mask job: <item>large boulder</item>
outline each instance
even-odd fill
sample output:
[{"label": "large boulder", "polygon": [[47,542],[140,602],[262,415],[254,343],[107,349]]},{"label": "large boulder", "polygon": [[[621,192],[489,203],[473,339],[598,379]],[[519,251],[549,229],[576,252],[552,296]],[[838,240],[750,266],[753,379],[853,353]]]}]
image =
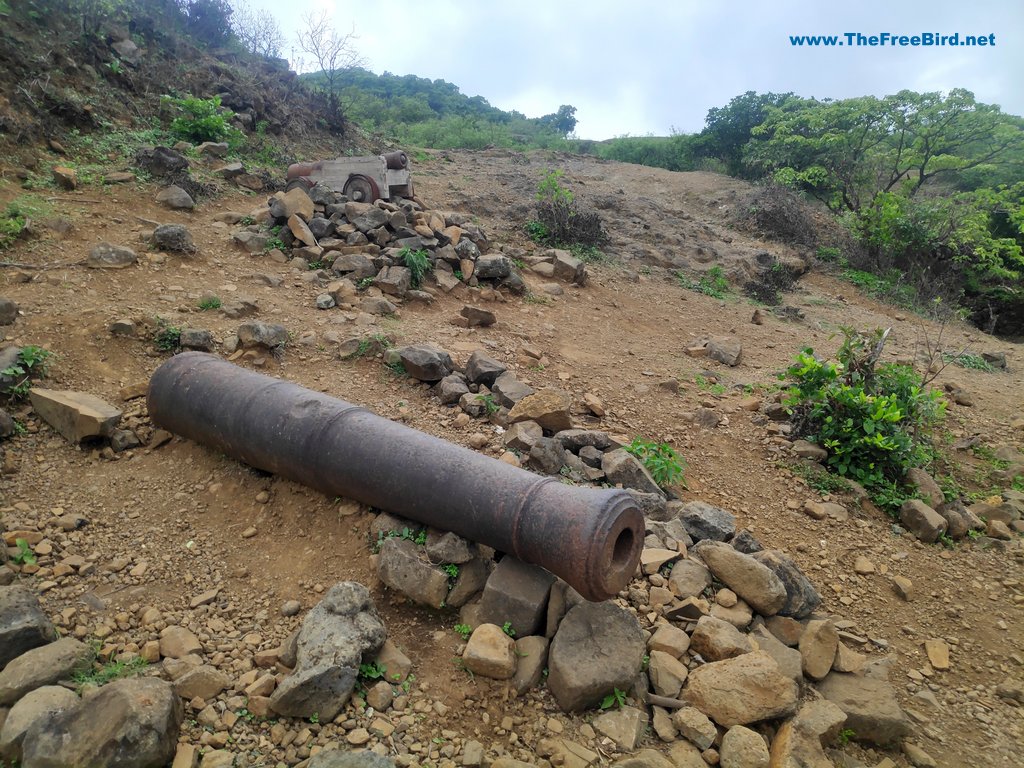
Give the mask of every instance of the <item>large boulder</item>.
[{"label": "large boulder", "polygon": [[107,768],[164,768],[174,756],[183,715],[181,701],[167,682],[154,678],[121,679],[104,686],[84,704],[58,712],[52,717],[37,720],[24,736],[21,768],[68,768],[72,766],[103,766]]},{"label": "large boulder", "polygon": [[579,711],[600,703],[602,698],[617,688],[623,691],[629,690],[641,669],[645,646],[643,635],[636,618],[629,612],[610,602],[595,603],[585,602],[574,606],[564,617],[551,644],[548,663],[549,669],[548,685],[560,707],[566,711]]},{"label": "large boulder", "polygon": [[507,366],[476,349],[471,355],[466,366],[466,377],[470,383],[483,385],[491,387],[499,376],[507,371]]},{"label": "large boulder", "polygon": [[744,725],[791,714],[795,711],[798,699],[798,684],[782,673],[770,655],[760,650],[729,659],[704,665],[690,673],[688,686],[683,691],[682,698],[725,728],[737,725]]},{"label": "large boulder", "polygon": [[707,539],[715,541],[727,541],[735,535],[736,528],[734,515],[727,511],[701,501],[692,501],[684,504],[680,509],[678,517],[682,522],[687,531],[695,542]]},{"label": "large boulder", "polygon": [[0,760],[6,759],[13,762],[20,760],[24,735],[37,720],[47,720],[62,711],[77,706],[81,700],[74,692],[62,686],[43,686],[26,694],[10,710],[0,729]]},{"label": "large boulder", "polygon": [[913,534],[920,540],[926,543],[933,543],[946,532],[948,524],[944,518],[926,503],[918,499],[910,499],[903,503],[900,510],[900,522]]},{"label": "large boulder", "polygon": [[275,712],[287,716],[307,718],[315,714],[326,721],[334,718],[346,704],[354,688],[363,654],[371,655],[379,650],[386,638],[386,631],[366,587],[355,582],[340,582],[329,590],[322,601],[308,613],[299,632],[296,644],[296,666],[293,673],[280,683],[271,697],[270,706]]},{"label": "large boulder", "polygon": [[820,606],[821,598],[815,587],[798,566],[788,555],[778,550],[763,550],[752,554],[755,560],[769,568],[783,583],[786,593],[786,599],[783,607],[777,612],[781,615],[799,619],[805,618]]},{"label": "large boulder", "polygon": [[65,678],[70,678],[74,672],[88,665],[93,656],[92,648],[72,638],[63,638],[52,643],[29,650],[10,662],[0,673],[0,706],[9,706],[31,691],[43,686],[53,684]]},{"label": "large boulder", "polygon": [[56,629],[42,610],[37,596],[34,590],[22,585],[0,586],[0,669],[4,668],[9,662],[31,649],[44,645],[56,639]]},{"label": "large boulder", "polygon": [[910,730],[910,725],[896,698],[894,688],[887,680],[872,676],[832,672],[822,681],[817,684],[818,691],[829,701],[836,705],[846,716],[846,726],[855,732],[857,740],[885,747],[896,746]]}]

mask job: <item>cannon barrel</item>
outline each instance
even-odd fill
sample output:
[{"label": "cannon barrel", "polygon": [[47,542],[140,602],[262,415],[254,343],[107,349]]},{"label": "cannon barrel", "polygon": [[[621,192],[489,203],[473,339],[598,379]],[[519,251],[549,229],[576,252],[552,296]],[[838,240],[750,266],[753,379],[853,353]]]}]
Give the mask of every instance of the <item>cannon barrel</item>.
[{"label": "cannon barrel", "polygon": [[370,413],[365,408],[271,377],[249,371],[209,354],[190,352],[173,357],[156,370],[149,384],[148,407],[153,423],[160,427],[213,448],[257,468],[280,475],[328,494],[342,496],[457,534],[540,566],[563,578],[588,600],[608,600],[624,588],[635,573],[643,544],[645,520],[630,495],[624,491],[575,487],[532,473]]}]

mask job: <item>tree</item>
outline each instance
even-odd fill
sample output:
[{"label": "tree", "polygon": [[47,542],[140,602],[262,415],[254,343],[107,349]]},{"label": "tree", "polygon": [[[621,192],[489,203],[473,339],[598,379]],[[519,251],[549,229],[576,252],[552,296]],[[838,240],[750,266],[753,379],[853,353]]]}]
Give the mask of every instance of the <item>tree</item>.
[{"label": "tree", "polygon": [[327,12],[323,11],[319,14],[310,12],[303,17],[304,30],[298,40],[298,48],[313,57],[314,66],[319,68],[318,76],[319,88],[326,97],[327,122],[330,129],[339,132],[344,129],[345,119],[341,104],[340,95],[342,76],[345,72],[361,66],[364,62],[354,46],[356,38],[354,30],[347,34],[339,34],[329,22]]},{"label": "tree", "polygon": [[732,99],[726,106],[709,110],[705,122],[707,127],[700,133],[699,151],[702,156],[718,158],[724,162],[728,174],[738,176],[746,175],[743,160],[743,150],[751,138],[753,129],[762,124],[770,107],[778,107],[791,100],[803,101],[791,93],[778,94],[774,93],[758,94],[752,90]]},{"label": "tree", "polygon": [[574,131],[578,121],[575,116],[576,108],[570,105],[561,105],[556,113],[545,115],[538,119],[539,122],[542,126],[547,127],[556,132],[563,137],[567,136]]},{"label": "tree", "polygon": [[272,14],[265,9],[261,8],[255,10],[245,2],[236,2],[231,18],[231,26],[236,36],[249,52],[255,55],[271,58],[279,57],[284,40],[279,24]]},{"label": "tree", "polygon": [[232,34],[231,22],[232,8],[227,0],[179,0],[181,9],[186,14],[186,27],[193,36],[209,45],[216,46],[222,45],[230,39]]}]

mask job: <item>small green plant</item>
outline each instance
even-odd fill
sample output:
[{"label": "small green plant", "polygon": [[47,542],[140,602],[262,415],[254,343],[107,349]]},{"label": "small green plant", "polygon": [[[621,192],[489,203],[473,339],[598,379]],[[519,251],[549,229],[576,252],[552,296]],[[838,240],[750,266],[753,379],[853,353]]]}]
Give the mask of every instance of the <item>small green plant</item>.
[{"label": "small green plant", "polygon": [[687,462],[667,443],[657,443],[637,437],[624,449],[640,460],[660,487],[667,487],[679,482],[685,488],[684,472]]},{"label": "small green plant", "polygon": [[995,368],[980,355],[966,352],[962,352],[958,354],[943,354],[944,361],[966,369],[978,370],[986,372],[994,372]]},{"label": "small green plant", "polygon": [[829,472],[816,465],[794,462],[786,466],[792,473],[801,477],[807,482],[810,487],[822,493],[835,493],[848,492],[851,488],[849,482],[845,479]]},{"label": "small green plant", "polygon": [[360,664],[358,674],[358,678],[364,681],[375,681],[385,678],[386,668],[375,662],[365,664]]},{"label": "small green plant", "polygon": [[460,623],[455,625],[454,629],[456,633],[460,634],[464,640],[468,640],[473,631],[470,625]]},{"label": "small green plant", "polygon": [[530,291],[525,294],[523,301],[528,304],[541,305],[549,305],[551,302],[548,297]]},{"label": "small green plant", "polygon": [[462,271],[460,270],[455,270],[454,269],[453,274],[459,281],[464,281],[464,276]]},{"label": "small green plant", "polygon": [[391,373],[397,377],[403,377],[407,375],[407,372],[401,360],[400,359],[385,364],[385,366]]},{"label": "small green plant", "polygon": [[946,533],[939,534],[938,542],[942,544],[946,548],[952,550],[956,548],[956,544],[954,540]]},{"label": "small green plant", "polygon": [[411,284],[414,289],[421,287],[423,278],[433,267],[430,260],[428,251],[424,249],[416,250],[406,247],[399,250],[398,257],[410,272],[411,276]]},{"label": "small green plant", "polygon": [[307,265],[308,269],[312,271],[317,270],[324,269],[328,266],[327,262],[320,260],[315,261],[310,261]]},{"label": "small green plant", "polygon": [[134,676],[141,673],[148,665],[144,658],[136,656],[127,661],[111,661],[101,664],[95,661],[90,664],[88,668],[80,671],[74,675],[73,680],[79,690],[88,685],[102,686],[114,680]]},{"label": "small green plant", "polygon": [[856,738],[855,730],[847,728],[840,731],[838,735],[838,741],[840,745],[845,746],[847,745]]},{"label": "small green plant", "polygon": [[372,285],[375,279],[376,278],[371,276],[360,279],[357,283],[357,290],[364,291]]},{"label": "small green plant", "polygon": [[642,658],[642,671],[646,671],[649,667],[650,661],[650,656],[645,654]]},{"label": "small green plant", "polygon": [[502,626],[502,630],[508,637],[515,638],[516,632],[510,622],[505,622]]},{"label": "small green plant", "polygon": [[726,393],[727,389],[725,385],[719,382],[712,383],[708,378],[698,373],[694,378],[695,382],[700,389],[711,393],[718,396],[722,396]]},{"label": "small green plant", "polygon": [[972,541],[976,541],[984,535],[982,531],[975,529],[970,529],[967,531],[967,535]]},{"label": "small green plant", "polygon": [[198,306],[200,310],[205,311],[218,309],[222,306],[222,302],[220,298],[216,296],[209,296],[200,300]]},{"label": "small green plant", "polygon": [[441,566],[441,569],[448,575],[450,579],[454,579],[458,578],[460,571],[459,566],[455,564],[446,564]]},{"label": "small green plant", "polygon": [[268,253],[273,250],[284,250],[286,247],[283,241],[276,235],[270,238],[269,238],[264,247],[264,253]]},{"label": "small green plant", "polygon": [[626,705],[626,696],[625,692],[615,687],[613,692],[603,698],[600,705],[600,710],[616,709],[620,709]]},{"label": "small green plant", "polygon": [[489,394],[479,394],[474,398],[483,405],[488,416],[495,414],[500,410],[500,406],[496,401],[493,395],[488,393]]},{"label": "small green plant", "polygon": [[154,344],[159,351],[173,354],[177,352],[181,349],[181,327],[170,325],[167,321],[162,318],[157,318],[157,329],[154,335]]},{"label": "small green plant", "polygon": [[16,362],[0,371],[0,377],[6,381],[3,385],[2,392],[13,401],[21,400],[27,396],[35,378],[44,377],[48,371],[52,354],[44,348],[34,345],[28,345],[20,349]]},{"label": "small green plant", "polygon": [[729,293],[729,284],[720,265],[714,265],[696,281],[693,280],[681,270],[677,270],[674,274],[682,287],[698,292],[710,297],[722,300],[726,298]]},{"label": "small green plant", "polygon": [[123,68],[121,60],[115,57],[112,61],[106,63],[106,67],[111,73],[115,75],[119,75],[123,72]]},{"label": "small green plant", "polygon": [[11,559],[18,565],[36,565],[36,559],[32,550],[26,539],[22,538],[18,538],[14,541],[18,551]]},{"label": "small green plant", "polygon": [[312,724],[319,724],[320,720],[319,713],[315,711],[309,718],[309,722]]},{"label": "small green plant", "polygon": [[816,255],[819,260],[829,263],[837,263],[842,264],[842,253],[840,248],[836,247],[819,246],[816,251]]}]

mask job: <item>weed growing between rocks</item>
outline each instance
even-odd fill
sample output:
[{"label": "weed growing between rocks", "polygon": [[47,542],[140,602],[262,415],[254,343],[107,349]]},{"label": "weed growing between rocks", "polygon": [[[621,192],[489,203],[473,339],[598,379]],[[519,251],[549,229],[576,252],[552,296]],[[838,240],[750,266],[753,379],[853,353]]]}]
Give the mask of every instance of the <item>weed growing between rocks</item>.
[{"label": "weed growing between rocks", "polygon": [[52,353],[41,347],[33,345],[27,345],[18,351],[16,359],[0,371],[0,393],[11,401],[18,401],[24,399],[28,394],[35,379],[45,377],[49,369]]},{"label": "weed growing between rocks", "polygon": [[685,487],[684,471],[686,466],[685,460],[667,443],[657,443],[637,437],[624,449],[639,459],[651,474],[657,484],[664,488],[677,483]]},{"label": "weed growing between rocks", "polygon": [[399,250],[398,257],[410,272],[411,276],[411,287],[417,289],[421,286],[424,276],[433,269],[428,252],[424,249],[415,250],[406,247]]}]

